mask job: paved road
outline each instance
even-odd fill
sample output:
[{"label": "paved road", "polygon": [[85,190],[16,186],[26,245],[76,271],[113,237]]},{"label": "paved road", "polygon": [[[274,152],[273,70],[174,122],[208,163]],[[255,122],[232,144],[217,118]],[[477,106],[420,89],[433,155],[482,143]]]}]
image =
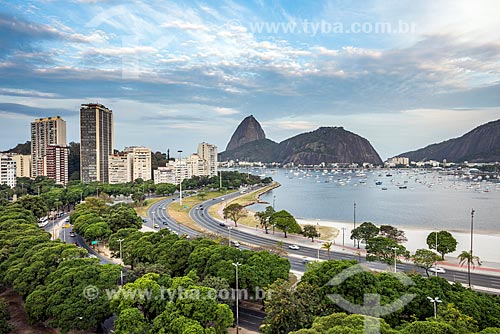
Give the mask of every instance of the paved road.
[{"label": "paved road", "polygon": [[[272,234],[268,235],[267,237],[251,234],[236,228],[228,229],[228,226],[220,226],[219,221],[211,217],[208,213],[209,207],[230,199],[240,196],[239,192],[228,195],[204,202],[192,209],[189,213],[190,217],[202,227],[217,234],[225,236],[245,244],[267,247],[272,247],[277,245],[278,239],[272,239]],[[183,225],[176,223],[168,214],[165,209],[172,200],[172,198],[155,203],[149,210],[149,214],[150,218],[148,224],[152,225],[152,212],[155,212],[155,222],[162,228],[167,228],[180,234],[186,234],[192,236],[198,235],[197,232]],[[293,244],[283,240],[283,246],[290,255],[288,258],[291,264],[291,269],[300,272],[305,272],[304,258],[313,259],[318,258],[318,248],[304,246],[300,246],[300,250],[292,250],[287,247]],[[476,286],[496,289],[500,289],[500,277],[498,276],[481,273],[471,273],[471,283]],[[375,270],[383,270],[387,268],[386,264],[374,262],[366,262],[365,259],[353,254],[331,251],[330,256],[335,259],[356,260]],[[439,275],[450,281],[463,283],[467,283],[467,272],[458,270],[447,269],[447,273]],[[397,263],[397,270],[405,272],[417,272],[425,275],[424,270],[409,263]],[[319,258],[323,260],[328,260],[328,254],[326,250],[319,249]],[[167,225],[162,224],[166,221]]]}]

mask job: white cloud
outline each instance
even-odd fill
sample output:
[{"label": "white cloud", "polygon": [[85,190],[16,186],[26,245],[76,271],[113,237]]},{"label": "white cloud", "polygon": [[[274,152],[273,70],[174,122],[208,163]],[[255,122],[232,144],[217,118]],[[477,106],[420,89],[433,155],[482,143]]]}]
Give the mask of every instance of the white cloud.
[{"label": "white cloud", "polygon": [[20,96],[39,97],[43,97],[54,98],[59,96],[60,95],[54,93],[44,92],[33,90],[20,89],[8,88],[0,88],[0,95],[9,95]]},{"label": "white cloud", "polygon": [[220,115],[231,115],[237,114],[241,113],[237,110],[231,108],[217,107],[214,109],[215,113],[216,113]]}]

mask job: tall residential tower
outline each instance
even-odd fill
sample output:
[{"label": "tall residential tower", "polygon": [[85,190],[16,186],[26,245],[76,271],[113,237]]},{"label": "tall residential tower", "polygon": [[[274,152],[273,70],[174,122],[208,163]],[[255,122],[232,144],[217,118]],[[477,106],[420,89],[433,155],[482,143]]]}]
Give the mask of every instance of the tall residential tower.
[{"label": "tall residential tower", "polygon": [[38,176],[47,176],[47,148],[51,145],[55,145],[63,147],[66,147],[66,123],[59,115],[54,117],[43,118],[37,119],[31,123],[31,157],[32,161],[31,168],[31,176],[34,178]]},{"label": "tall residential tower", "polygon": [[217,151],[217,146],[203,142],[198,145],[198,155],[201,159],[205,160],[208,164],[208,176],[213,176],[217,175],[217,163],[218,165],[217,156],[218,156]]},{"label": "tall residential tower", "polygon": [[109,156],[113,154],[113,114],[111,110],[100,104],[82,104],[80,110],[80,166],[81,180],[86,183],[91,182],[108,182],[108,162]]}]

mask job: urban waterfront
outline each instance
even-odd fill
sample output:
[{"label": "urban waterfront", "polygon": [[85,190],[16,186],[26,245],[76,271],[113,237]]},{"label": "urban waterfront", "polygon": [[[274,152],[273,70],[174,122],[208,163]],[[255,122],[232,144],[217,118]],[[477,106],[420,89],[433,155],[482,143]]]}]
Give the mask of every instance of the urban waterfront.
[{"label": "urban waterfront", "polygon": [[[358,224],[365,221],[370,221],[378,225],[388,224],[407,229],[445,229],[451,231],[466,232],[470,230],[471,209],[475,210],[474,230],[479,233],[500,234],[499,218],[500,214],[500,184],[487,180],[482,180],[474,176],[464,177],[449,175],[435,171],[411,170],[379,170],[359,172],[353,171],[312,170],[302,171],[295,169],[266,169],[250,168],[239,171],[270,176],[281,184],[281,186],[261,196],[261,200],[270,203],[251,205],[250,210],[260,211],[267,205],[272,205],[274,200],[276,210],[285,209],[298,218],[310,220],[345,222],[354,222],[354,202],[356,202],[356,220]],[[377,180],[382,184],[376,185]]]}]

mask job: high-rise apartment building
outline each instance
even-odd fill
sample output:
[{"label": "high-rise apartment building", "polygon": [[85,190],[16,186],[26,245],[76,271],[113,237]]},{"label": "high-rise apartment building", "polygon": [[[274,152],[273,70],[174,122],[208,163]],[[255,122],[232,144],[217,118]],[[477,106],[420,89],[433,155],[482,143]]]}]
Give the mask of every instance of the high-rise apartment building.
[{"label": "high-rise apartment building", "polygon": [[108,182],[111,184],[127,183],[133,181],[132,177],[133,171],[133,153],[119,153],[109,156],[108,177]]},{"label": "high-rise apartment building", "polygon": [[133,162],[132,163],[133,167],[132,180],[141,179],[144,181],[150,180],[152,179],[151,164],[151,149],[144,147],[133,147],[129,147],[125,148],[125,152],[133,154],[132,155]]},{"label": "high-rise apartment building", "polygon": [[108,182],[109,156],[113,154],[113,114],[111,110],[100,104],[82,104],[80,110],[80,166],[81,180],[86,183],[91,182]]},{"label": "high-rise apartment building", "polygon": [[67,146],[66,139],[66,123],[60,116],[44,118],[37,119],[31,123],[31,156],[32,160],[31,169],[31,177],[43,176],[47,176],[45,172],[46,170],[46,160],[45,158],[47,154],[46,150],[49,145]]},{"label": "high-rise apartment building", "polygon": [[45,168],[44,174],[48,177],[54,180],[58,184],[66,185],[68,181],[68,168],[69,148],[65,146],[49,145],[46,149],[46,155],[44,159],[45,160],[44,164]]},{"label": "high-rise apartment building", "polygon": [[0,155],[0,184],[4,184],[7,185],[12,188],[16,186],[16,163],[10,156],[4,155]]},{"label": "high-rise apartment building", "polygon": [[16,154],[12,156],[12,158],[16,163],[16,177],[24,177],[29,178],[32,176],[31,169],[31,155],[26,155]]},{"label": "high-rise apartment building", "polygon": [[208,176],[213,176],[217,175],[217,162],[218,164],[217,155],[217,146],[203,142],[198,145],[198,156],[202,159],[206,161],[207,161],[208,167]]}]

